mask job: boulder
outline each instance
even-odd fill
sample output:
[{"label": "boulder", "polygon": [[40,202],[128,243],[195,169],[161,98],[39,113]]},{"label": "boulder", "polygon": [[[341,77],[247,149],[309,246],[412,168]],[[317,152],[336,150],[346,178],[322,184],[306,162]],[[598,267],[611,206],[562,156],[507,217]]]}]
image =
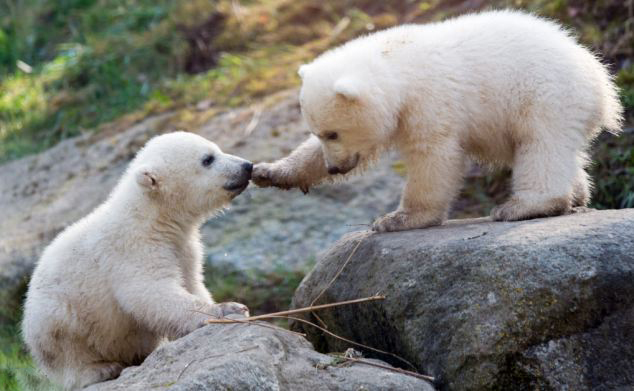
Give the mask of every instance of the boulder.
[{"label": "boulder", "polygon": [[143,391],[152,389],[189,390],[290,390],[343,390],[360,391],[365,390],[432,391],[433,387],[422,379],[363,364],[341,365],[334,364],[333,357],[315,352],[310,343],[300,336],[286,330],[255,325],[232,324],[228,325],[208,325],[180,339],[162,346],[145,359],[142,365],[125,369],[119,378],[87,387],[85,391],[136,390]]},{"label": "boulder", "polygon": [[[318,303],[341,301],[383,293],[385,301],[322,310],[318,313],[330,331],[358,342],[402,356],[413,363],[420,372],[434,376],[440,389],[460,390],[513,389],[601,390],[634,388],[634,209],[587,212],[558,217],[517,222],[493,222],[488,219],[456,220],[439,227],[395,233],[375,234],[364,232],[348,235],[332,246],[300,285],[293,300],[294,308],[309,305],[326,288]],[[323,352],[344,350],[348,345],[302,324],[294,323],[291,329],[306,333],[317,349]],[[348,263],[334,282],[327,286],[349,258]]]}]

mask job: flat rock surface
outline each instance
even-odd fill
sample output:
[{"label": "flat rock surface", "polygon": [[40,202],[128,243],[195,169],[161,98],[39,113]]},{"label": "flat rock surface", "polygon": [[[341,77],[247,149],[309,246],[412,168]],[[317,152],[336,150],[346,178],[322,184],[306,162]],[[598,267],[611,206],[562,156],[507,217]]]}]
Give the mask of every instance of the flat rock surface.
[{"label": "flat rock surface", "polygon": [[[487,219],[452,221],[440,227],[396,233],[378,234],[363,232],[348,235],[334,245],[301,284],[295,295],[293,305],[298,308],[307,305],[327,286],[349,257],[349,262],[335,281],[324,293],[319,303],[346,300],[382,293],[388,297],[383,301],[320,311],[320,316],[332,332],[362,343],[400,355],[413,362],[420,372],[436,376],[440,389],[463,390],[499,389],[613,390],[634,389],[634,209],[583,212],[559,217],[518,222],[493,222]],[[319,351],[345,350],[345,344],[300,324],[292,324],[294,330],[305,332]]]},{"label": "flat rock surface", "polygon": [[150,355],[141,366],[126,368],[118,379],[89,386],[86,391],[135,390],[143,391],[155,389],[184,390],[251,390],[257,391],[276,390],[332,390],[369,391],[373,390],[416,391],[432,391],[433,387],[423,380],[388,370],[362,364],[354,364],[347,366],[330,365],[333,361],[333,357],[315,352],[310,343],[303,338],[285,330],[267,328],[254,325],[233,324],[229,325],[209,325],[173,342],[162,346]]}]

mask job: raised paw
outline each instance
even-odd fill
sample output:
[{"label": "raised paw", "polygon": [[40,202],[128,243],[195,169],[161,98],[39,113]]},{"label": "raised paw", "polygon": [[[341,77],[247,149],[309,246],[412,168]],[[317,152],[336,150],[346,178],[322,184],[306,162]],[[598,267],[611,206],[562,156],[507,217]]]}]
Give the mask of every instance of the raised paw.
[{"label": "raised paw", "polygon": [[258,187],[275,187],[287,190],[296,187],[300,188],[304,193],[308,193],[310,185],[299,181],[293,181],[288,174],[273,163],[260,163],[256,165],[255,164],[252,175],[252,180]]},{"label": "raised paw", "polygon": [[285,175],[282,175],[282,170],[278,168],[272,163],[259,163],[254,166],[251,180],[259,187],[276,187],[287,190],[295,186],[288,182],[288,180]]},{"label": "raised paw", "polygon": [[217,303],[217,307],[218,306],[222,312],[222,316],[225,317],[229,315],[239,315],[245,317],[249,317],[249,311],[248,307],[240,303],[234,302],[225,302],[223,303]]},{"label": "raised paw", "polygon": [[387,214],[375,220],[372,226],[372,230],[378,232],[391,232],[415,229],[438,225],[442,224],[443,218],[441,217],[433,217],[423,213],[410,213],[400,210],[398,210]]},{"label": "raised paw", "polygon": [[262,187],[268,187],[275,186],[274,175],[271,163],[259,163],[254,166],[252,174],[252,180],[257,186]]}]

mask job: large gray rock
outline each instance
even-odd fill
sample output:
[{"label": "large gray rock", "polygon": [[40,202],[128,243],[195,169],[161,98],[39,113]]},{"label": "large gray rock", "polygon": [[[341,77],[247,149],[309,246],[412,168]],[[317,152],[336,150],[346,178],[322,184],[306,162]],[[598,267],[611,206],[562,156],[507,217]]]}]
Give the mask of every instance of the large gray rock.
[{"label": "large gray rock", "polygon": [[[440,388],[453,390],[512,389],[603,390],[634,389],[634,209],[585,212],[561,217],[518,222],[492,222],[487,219],[452,221],[441,227],[387,234],[358,233],[345,237],[332,247],[300,285],[294,297],[294,307],[307,306],[328,284],[347,259],[358,242],[362,242],[340,275],[318,302],[331,302],[367,296],[380,292],[387,296],[386,301],[323,310],[319,314],[331,331],[356,341],[400,355],[413,362],[420,371],[436,377]],[[346,345],[300,324],[293,324],[292,329],[304,331],[319,351],[341,351]]]},{"label": "large gray rock", "polygon": [[365,390],[432,391],[433,387],[423,380],[388,370],[356,363],[349,366],[332,366],[333,357],[315,352],[309,342],[303,338],[285,330],[266,328],[255,325],[234,324],[230,325],[209,325],[185,337],[161,347],[151,354],[141,366],[126,369],[118,379],[87,387],[86,391],[135,390],[167,389],[176,391],[195,390],[291,390],[341,390],[360,391]]}]

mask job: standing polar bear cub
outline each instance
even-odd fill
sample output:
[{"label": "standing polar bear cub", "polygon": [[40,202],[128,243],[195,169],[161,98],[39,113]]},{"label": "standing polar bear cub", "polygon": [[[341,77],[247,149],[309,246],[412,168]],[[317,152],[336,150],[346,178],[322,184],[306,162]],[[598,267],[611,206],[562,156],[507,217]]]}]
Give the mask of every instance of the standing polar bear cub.
[{"label": "standing polar bear cub", "polygon": [[584,168],[587,162],[585,149],[602,128],[617,133],[620,127],[622,109],[615,86],[602,63],[557,24],[528,14],[512,11],[497,11],[463,16],[440,23],[400,26],[357,39],[325,53],[298,71],[303,80],[300,98],[303,114],[313,135],[287,157],[276,162],[256,164],[253,179],[258,186],[298,187],[305,191],[311,186],[340,176],[375,159],[384,150],[394,147],[400,151],[407,166],[408,177],[399,208],[375,221],[372,228],[379,232],[406,230],[440,224],[445,220],[451,203],[460,188],[468,157],[488,165],[513,167],[512,198],[491,212],[495,220],[516,220],[567,213],[573,206],[586,206],[590,193],[590,183]]},{"label": "standing polar bear cub", "polygon": [[65,230],[46,248],[34,271],[27,294],[22,329],[24,339],[37,364],[50,379],[70,390],[115,377],[124,367],[140,363],[166,337],[173,339],[184,335],[203,325],[208,315],[248,314],[247,307],[237,303],[215,303],[202,281],[202,247],[199,237],[199,226],[214,212],[225,206],[248,186],[252,168],[251,163],[237,157],[222,153],[214,143],[192,133],[176,132],[153,138],[139,153],[107,200],[89,215]]}]

